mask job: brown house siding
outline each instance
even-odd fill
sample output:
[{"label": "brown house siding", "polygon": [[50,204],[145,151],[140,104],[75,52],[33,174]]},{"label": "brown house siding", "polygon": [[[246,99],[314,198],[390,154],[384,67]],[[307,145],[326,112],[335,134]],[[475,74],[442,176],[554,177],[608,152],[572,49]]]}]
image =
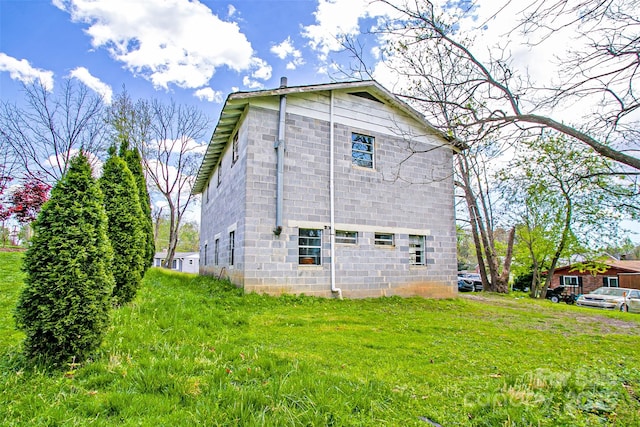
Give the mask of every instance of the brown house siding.
[{"label": "brown house siding", "polygon": [[550,288],[557,288],[561,283],[561,277],[568,276],[577,276],[582,285],[582,290],[578,286],[577,293],[588,293],[604,285],[604,277],[617,277],[619,287],[635,289],[640,289],[640,273],[633,273],[614,267],[610,268],[603,273],[594,275],[587,272],[581,273],[578,271],[570,271],[572,267],[564,267],[555,271],[551,282]]}]

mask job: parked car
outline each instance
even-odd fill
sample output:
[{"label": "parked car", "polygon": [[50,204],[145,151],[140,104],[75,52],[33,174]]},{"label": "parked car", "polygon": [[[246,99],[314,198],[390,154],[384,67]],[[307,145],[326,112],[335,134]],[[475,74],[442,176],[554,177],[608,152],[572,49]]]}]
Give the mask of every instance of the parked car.
[{"label": "parked car", "polygon": [[458,276],[459,281],[460,279],[473,283],[474,287],[474,291],[477,292],[483,291],[483,286],[482,282],[481,277],[479,274],[471,273],[459,273]]},{"label": "parked car", "polygon": [[474,285],[472,281],[464,280],[466,279],[460,279],[459,277],[458,282],[458,291],[461,292],[473,292],[474,290]]},{"label": "parked car", "polygon": [[615,310],[635,312],[640,313],[640,290],[634,289],[611,287],[601,287],[590,293],[579,296],[576,302],[577,305],[582,306],[601,308]]}]

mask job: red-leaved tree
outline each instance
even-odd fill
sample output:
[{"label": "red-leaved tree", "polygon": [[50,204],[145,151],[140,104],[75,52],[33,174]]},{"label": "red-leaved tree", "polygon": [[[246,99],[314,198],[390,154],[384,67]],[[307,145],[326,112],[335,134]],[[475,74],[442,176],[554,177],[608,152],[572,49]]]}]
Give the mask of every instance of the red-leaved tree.
[{"label": "red-leaved tree", "polygon": [[11,212],[19,223],[23,224],[28,224],[35,220],[42,206],[47,200],[51,186],[34,178],[29,178],[23,185],[15,190],[11,195]]}]

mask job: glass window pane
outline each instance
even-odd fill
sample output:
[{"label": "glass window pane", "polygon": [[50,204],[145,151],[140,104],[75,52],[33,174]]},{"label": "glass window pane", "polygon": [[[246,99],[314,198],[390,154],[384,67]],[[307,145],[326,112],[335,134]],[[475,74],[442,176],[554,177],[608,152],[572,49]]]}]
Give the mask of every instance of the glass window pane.
[{"label": "glass window pane", "polygon": [[424,236],[417,236],[413,235],[409,237],[410,265],[425,265],[424,246]]},{"label": "glass window pane", "polygon": [[374,137],[364,135],[355,133],[352,133],[352,163],[355,165],[369,168],[373,168]]},{"label": "glass window pane", "polygon": [[338,230],[337,232],[336,230],[336,243],[352,244],[356,244],[357,242],[357,232],[347,231],[342,231]]},{"label": "glass window pane", "polygon": [[321,240],[322,230],[316,229],[300,229],[299,232],[298,242],[299,252],[299,264],[304,265],[321,265],[321,254],[322,238]]},{"label": "glass window pane", "polygon": [[392,234],[380,233],[376,233],[374,239],[374,243],[377,245],[387,246],[391,246],[394,245],[394,235]]}]

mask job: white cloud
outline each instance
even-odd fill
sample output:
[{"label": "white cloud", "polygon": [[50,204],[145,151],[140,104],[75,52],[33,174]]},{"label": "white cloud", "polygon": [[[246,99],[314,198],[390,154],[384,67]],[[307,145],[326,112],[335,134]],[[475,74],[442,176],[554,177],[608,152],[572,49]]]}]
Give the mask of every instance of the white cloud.
[{"label": "white cloud", "polygon": [[251,89],[261,89],[265,86],[262,83],[253,79],[252,80],[250,76],[244,76],[243,79],[243,85],[248,88]]},{"label": "white cloud", "polygon": [[263,60],[258,58],[253,58],[251,67],[254,71],[249,75],[243,76],[243,85],[251,89],[260,89],[264,87],[264,83],[258,80],[266,81],[271,78],[272,74],[272,67],[267,63]]},{"label": "white cloud", "polygon": [[206,100],[210,102],[218,103],[222,103],[224,99],[223,98],[223,93],[220,91],[215,91],[209,87],[199,89],[194,92],[194,96],[202,100]]},{"label": "white cloud", "polygon": [[128,70],[151,81],[155,87],[167,89],[170,83],[183,88],[198,88],[206,85],[219,67],[225,66],[237,71],[245,71],[251,69],[256,59],[251,45],[236,23],[223,21],[206,6],[195,0],[152,0],[127,2],[124,8],[122,2],[109,0],[56,0],[54,4],[71,15],[73,21],[88,24],[86,31],[94,48],[105,48],[114,59],[123,63]]},{"label": "white cloud", "polygon": [[257,58],[252,58],[252,67],[254,70],[252,74],[253,78],[264,80],[268,80],[272,74],[272,67],[265,61],[261,59]]},{"label": "white cloud", "polygon": [[4,71],[9,72],[11,79],[21,81],[22,83],[29,84],[39,80],[48,91],[52,91],[54,86],[53,76],[53,72],[32,67],[26,59],[19,60],[0,52],[0,72]]},{"label": "white cloud", "polygon": [[343,48],[341,43],[345,36],[355,36],[362,32],[358,21],[362,18],[381,16],[385,14],[388,9],[383,3],[373,2],[369,0],[319,0],[318,7],[314,13],[316,24],[303,27],[302,35],[309,39],[309,46],[320,53],[320,60],[326,60],[329,53],[333,51],[339,51]]},{"label": "white cloud", "polygon": [[234,6],[230,4],[227,9],[228,11],[228,17],[233,17],[235,14],[237,10]]},{"label": "white cloud", "polygon": [[298,53],[298,56],[300,56],[300,52],[295,49],[292,42],[290,37],[289,37],[283,41],[279,44],[272,46],[270,50],[273,53],[281,59],[287,58],[287,56],[292,55],[296,52]]},{"label": "white cloud", "polygon": [[70,76],[79,80],[88,87],[100,95],[103,99],[106,104],[111,104],[113,92],[110,86],[103,82],[95,76],[91,75],[89,71],[84,67],[78,67],[70,72]]},{"label": "white cloud", "polygon": [[289,36],[288,38],[279,44],[272,46],[270,50],[274,54],[281,59],[291,58],[291,60],[287,63],[286,68],[290,70],[294,70],[298,67],[305,64],[305,62],[300,51],[293,46],[293,42]]}]

